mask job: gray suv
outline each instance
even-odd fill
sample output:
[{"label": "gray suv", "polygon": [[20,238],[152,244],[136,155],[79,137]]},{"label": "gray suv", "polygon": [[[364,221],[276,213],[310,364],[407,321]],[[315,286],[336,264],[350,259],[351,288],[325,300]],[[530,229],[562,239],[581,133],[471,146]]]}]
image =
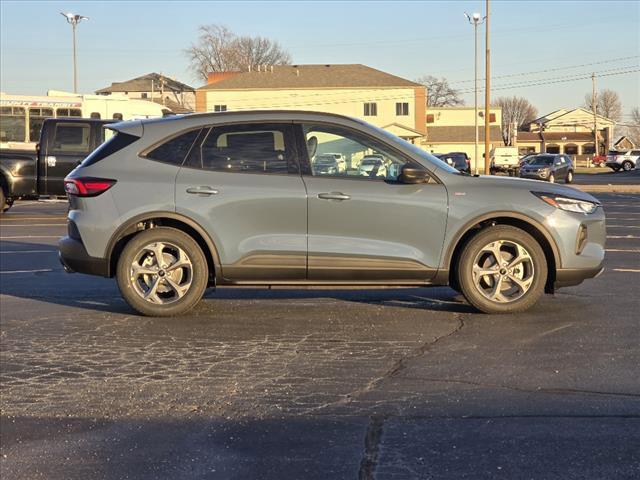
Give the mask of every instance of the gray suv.
[{"label": "gray suv", "polygon": [[[192,115],[162,119],[131,121],[107,126],[117,134],[86,158],[64,181],[69,198],[68,235],[59,241],[60,259],[67,270],[116,278],[123,297],[138,312],[156,317],[183,314],[200,300],[206,288],[221,285],[290,285],[411,286],[448,285],[464,294],[469,303],[485,313],[520,312],[532,306],[542,294],[598,275],[604,258],[605,218],[600,203],[590,195],[567,187],[520,179],[463,174],[423,150],[363,121],[330,114],[280,111],[250,111]],[[317,172],[311,167],[319,156],[339,152],[351,168]],[[381,157],[386,167],[374,175],[360,175],[357,166],[365,156]]]},{"label": "gray suv", "polygon": [[563,181],[568,184],[573,182],[574,168],[571,158],[567,155],[559,154],[538,154],[528,157],[520,166],[520,177],[547,181],[552,184],[558,181]]}]

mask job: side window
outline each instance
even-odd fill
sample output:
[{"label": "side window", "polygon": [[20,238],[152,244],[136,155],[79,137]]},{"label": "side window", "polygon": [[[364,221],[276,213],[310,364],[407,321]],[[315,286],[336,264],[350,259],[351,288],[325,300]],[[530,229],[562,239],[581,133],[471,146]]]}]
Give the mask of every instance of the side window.
[{"label": "side window", "polygon": [[397,180],[402,167],[407,161],[380,142],[356,131],[336,126],[314,125],[303,125],[303,131],[312,172],[312,176],[323,176],[380,180]]},{"label": "side window", "polygon": [[90,148],[90,125],[82,123],[60,123],[56,125],[54,134],[52,151],[69,152],[89,152]]},{"label": "side window", "polygon": [[145,157],[154,160],[177,165],[182,165],[191,148],[202,129],[196,129],[179,135],[163,143],[146,154]]},{"label": "side window", "polygon": [[29,108],[29,138],[31,142],[36,142],[39,140],[40,134],[45,118],[49,117],[53,117],[53,109],[49,108]]},{"label": "side window", "polygon": [[123,114],[121,113],[114,113],[112,118],[116,120],[118,120],[122,121],[123,119]]},{"label": "side window", "polygon": [[90,118],[95,119],[99,119],[101,118],[101,114],[98,112],[93,112],[90,114]]},{"label": "side window", "polygon": [[82,117],[82,113],[81,109],[71,108],[58,108],[56,111],[56,116],[59,117]]},{"label": "side window", "polygon": [[187,162],[188,166],[216,171],[243,173],[260,173],[277,174],[298,173],[298,169],[292,149],[292,126],[287,124],[247,124],[229,126],[213,127],[200,144],[195,146],[191,153]]},{"label": "side window", "polygon": [[0,108],[0,141],[5,142],[25,142],[25,129],[26,113],[24,107],[13,107],[9,106]]}]

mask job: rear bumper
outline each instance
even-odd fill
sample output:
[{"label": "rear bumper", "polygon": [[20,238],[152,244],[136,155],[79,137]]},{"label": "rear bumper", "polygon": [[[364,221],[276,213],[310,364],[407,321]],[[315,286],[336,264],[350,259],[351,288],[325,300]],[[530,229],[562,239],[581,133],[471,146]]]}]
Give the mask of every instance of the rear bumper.
[{"label": "rear bumper", "polygon": [[575,269],[558,269],[556,272],[556,278],[554,284],[554,288],[559,288],[578,285],[587,279],[598,277],[604,270],[602,264],[595,268]]},{"label": "rear bumper", "polygon": [[81,241],[67,236],[59,239],[59,259],[63,266],[67,272],[75,272],[106,277],[109,277],[109,264],[106,259],[93,257],[89,256],[86,249]]}]

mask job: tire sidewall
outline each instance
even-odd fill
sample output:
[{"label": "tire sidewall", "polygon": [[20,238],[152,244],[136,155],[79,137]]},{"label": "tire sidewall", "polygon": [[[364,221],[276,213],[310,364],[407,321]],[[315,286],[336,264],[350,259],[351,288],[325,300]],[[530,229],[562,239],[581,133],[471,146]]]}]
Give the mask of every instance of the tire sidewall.
[{"label": "tire sidewall", "polygon": [[571,171],[569,171],[566,178],[566,183],[570,184],[571,183],[573,182],[573,172]]},{"label": "tire sidewall", "polygon": [[[548,268],[545,255],[539,243],[528,233],[518,228],[506,225],[497,225],[483,230],[469,240],[463,249],[457,269],[458,282],[465,297],[470,304],[479,310],[486,313],[515,313],[523,311],[535,304],[544,291],[548,273]],[[523,246],[530,254],[533,262],[535,278],[529,290],[518,300],[504,304],[493,302],[483,296],[475,286],[472,273],[473,263],[477,255],[482,248],[493,241],[499,240],[513,241]]]},{"label": "tire sidewall", "polygon": [[[117,284],[124,299],[133,309],[143,315],[160,317],[184,314],[198,303],[205,291],[208,281],[208,267],[206,259],[199,245],[187,234],[177,229],[166,227],[159,227],[146,230],[134,236],[126,245],[118,261],[116,273]],[[185,251],[192,263],[192,284],[187,293],[179,300],[169,305],[154,305],[141,298],[135,290],[129,278],[129,269],[135,255],[146,245],[156,241],[162,241],[174,244]]]},{"label": "tire sidewall", "polygon": [[622,169],[627,172],[632,170],[633,165],[629,161],[625,161],[622,166]]},{"label": "tire sidewall", "polygon": [[555,183],[555,176],[552,172],[552,175],[551,173],[548,179],[549,183]]}]

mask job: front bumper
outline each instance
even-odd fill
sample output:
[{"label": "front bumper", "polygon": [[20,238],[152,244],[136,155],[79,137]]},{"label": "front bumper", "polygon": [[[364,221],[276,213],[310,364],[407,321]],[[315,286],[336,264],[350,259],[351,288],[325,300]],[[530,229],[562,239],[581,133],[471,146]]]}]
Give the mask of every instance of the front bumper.
[{"label": "front bumper", "polygon": [[520,178],[531,179],[537,180],[548,181],[548,178],[549,174],[545,174],[544,176],[536,172],[520,172]]},{"label": "front bumper", "polygon": [[109,263],[106,259],[93,257],[89,256],[86,249],[81,240],[66,236],[59,239],[59,260],[67,272],[75,272],[106,277],[109,277]]},{"label": "front bumper", "polygon": [[554,288],[559,288],[573,286],[581,284],[584,280],[597,277],[604,271],[604,267],[600,266],[590,269],[558,269],[556,272],[556,276],[554,284]]}]

